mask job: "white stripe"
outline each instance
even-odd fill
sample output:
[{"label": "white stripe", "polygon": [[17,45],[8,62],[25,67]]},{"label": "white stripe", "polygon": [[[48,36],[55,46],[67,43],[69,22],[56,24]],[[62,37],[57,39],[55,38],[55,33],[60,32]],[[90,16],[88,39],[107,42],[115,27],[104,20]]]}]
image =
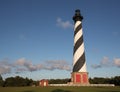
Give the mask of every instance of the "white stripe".
[{"label": "white stripe", "polygon": [[73,65],[75,65],[75,64],[80,57],[81,57],[84,52],[84,44],[83,42],[79,48],[78,48],[74,54],[74,58],[73,62],[74,60]]},{"label": "white stripe", "polygon": [[78,31],[74,38],[74,47],[75,45],[75,44],[77,41],[82,35],[82,29]]},{"label": "white stripe", "polygon": [[81,24],[81,21],[77,21],[75,24],[74,28],[74,32],[75,30],[77,27],[77,26]]},{"label": "white stripe", "polygon": [[78,72],[87,72],[86,65],[86,61],[82,67]]}]

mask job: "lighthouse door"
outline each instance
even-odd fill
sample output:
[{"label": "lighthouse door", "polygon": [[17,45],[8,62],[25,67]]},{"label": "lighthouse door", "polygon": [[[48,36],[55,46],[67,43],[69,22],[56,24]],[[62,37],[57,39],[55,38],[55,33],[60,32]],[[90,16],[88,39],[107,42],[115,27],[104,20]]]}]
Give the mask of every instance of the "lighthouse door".
[{"label": "lighthouse door", "polygon": [[81,83],[81,75],[80,74],[76,74],[76,83]]}]

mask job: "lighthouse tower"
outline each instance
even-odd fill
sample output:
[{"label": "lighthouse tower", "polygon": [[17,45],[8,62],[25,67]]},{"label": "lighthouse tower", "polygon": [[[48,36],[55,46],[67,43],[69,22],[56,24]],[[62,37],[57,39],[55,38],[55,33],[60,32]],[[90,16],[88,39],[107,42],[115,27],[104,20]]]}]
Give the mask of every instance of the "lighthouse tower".
[{"label": "lighthouse tower", "polygon": [[82,20],[83,18],[80,13],[80,10],[76,10],[75,12],[75,16],[74,14],[73,19],[75,24],[74,25],[74,42],[73,57],[73,70],[71,76],[71,80],[73,84],[89,84],[88,77],[88,73],[86,69],[86,64],[85,55],[84,44],[83,37],[82,24]]}]

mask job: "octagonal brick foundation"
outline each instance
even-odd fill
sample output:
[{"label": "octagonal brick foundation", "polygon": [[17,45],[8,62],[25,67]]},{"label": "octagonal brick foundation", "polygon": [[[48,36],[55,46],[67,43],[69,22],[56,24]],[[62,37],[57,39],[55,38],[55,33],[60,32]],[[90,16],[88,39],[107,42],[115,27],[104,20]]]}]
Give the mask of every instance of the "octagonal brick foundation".
[{"label": "octagonal brick foundation", "polygon": [[89,84],[88,75],[88,73],[86,72],[73,72],[71,76],[71,80],[73,84]]}]

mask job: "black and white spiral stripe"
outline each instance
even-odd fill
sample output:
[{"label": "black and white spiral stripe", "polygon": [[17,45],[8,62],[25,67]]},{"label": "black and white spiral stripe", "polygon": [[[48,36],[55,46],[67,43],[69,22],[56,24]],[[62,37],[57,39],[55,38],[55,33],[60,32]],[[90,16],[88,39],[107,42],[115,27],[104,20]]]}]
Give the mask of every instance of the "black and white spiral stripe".
[{"label": "black and white spiral stripe", "polygon": [[73,72],[86,72],[86,68],[85,55],[84,47],[83,36],[82,28],[82,24],[80,20],[79,20],[75,22],[74,31],[74,47],[73,56],[74,54],[73,61]]}]

